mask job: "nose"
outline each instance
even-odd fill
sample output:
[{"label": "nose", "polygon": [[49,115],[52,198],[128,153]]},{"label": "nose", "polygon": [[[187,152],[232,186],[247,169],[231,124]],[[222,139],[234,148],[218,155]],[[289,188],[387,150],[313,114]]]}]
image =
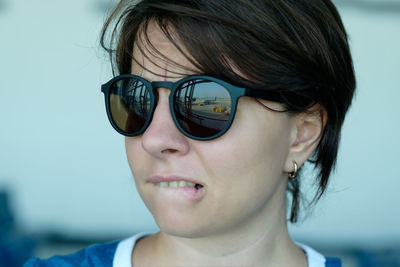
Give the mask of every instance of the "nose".
[{"label": "nose", "polygon": [[142,136],[141,139],[142,146],[145,151],[157,158],[164,158],[171,154],[178,155],[183,155],[189,152],[190,147],[187,139],[178,129],[173,120],[169,106],[169,98],[170,90],[163,88],[158,88],[158,102],[153,115],[152,121]]}]

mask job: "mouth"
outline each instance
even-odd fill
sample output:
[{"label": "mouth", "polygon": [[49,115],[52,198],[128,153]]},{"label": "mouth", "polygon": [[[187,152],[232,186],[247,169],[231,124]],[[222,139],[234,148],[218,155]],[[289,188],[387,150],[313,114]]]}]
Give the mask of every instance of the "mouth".
[{"label": "mouth", "polygon": [[159,197],[165,197],[165,199],[169,199],[182,200],[184,199],[196,202],[202,199],[206,193],[205,186],[197,181],[175,176],[165,177],[157,176],[153,176],[146,181],[151,183],[158,189],[157,193]]},{"label": "mouth", "polygon": [[204,187],[204,186],[198,183],[194,183],[186,181],[181,180],[179,181],[168,181],[158,182],[155,184],[161,188],[194,188],[197,190],[198,190]]}]

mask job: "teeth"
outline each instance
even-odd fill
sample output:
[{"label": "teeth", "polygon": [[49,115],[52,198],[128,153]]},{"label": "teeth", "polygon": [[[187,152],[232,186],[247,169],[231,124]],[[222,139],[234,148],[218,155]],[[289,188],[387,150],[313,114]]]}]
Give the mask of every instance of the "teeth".
[{"label": "teeth", "polygon": [[159,185],[161,187],[168,187],[168,182],[160,182]]},{"label": "teeth", "polygon": [[188,182],[186,183],[188,187],[195,187],[195,184],[190,182]]},{"label": "teeth", "polygon": [[171,181],[173,182],[169,182],[169,187],[175,188],[178,187],[178,182],[176,181]]},{"label": "teeth", "polygon": [[190,182],[182,181],[172,181],[170,182],[161,182],[157,183],[159,187],[164,188],[169,187],[174,188],[195,187],[195,184]]}]

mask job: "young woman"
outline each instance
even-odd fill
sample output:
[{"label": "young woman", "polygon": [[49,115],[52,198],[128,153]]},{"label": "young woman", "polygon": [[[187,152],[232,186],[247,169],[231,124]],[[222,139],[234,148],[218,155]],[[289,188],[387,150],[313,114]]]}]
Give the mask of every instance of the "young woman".
[{"label": "young woman", "polygon": [[72,255],[52,258],[45,261],[34,259],[28,262],[27,266],[39,264],[113,266],[340,266],[340,260],[325,257],[306,245],[293,242],[288,233],[286,221],[297,222],[300,194],[301,168],[307,161],[315,166],[315,178],[320,186],[314,200],[323,194],[336,159],[341,127],[355,88],[355,79],[346,33],[338,13],[330,0],[220,0],[216,1],[196,0],[144,0],[120,2],[105,24],[101,44],[110,54],[118,75],[101,87],[105,96],[107,113],[113,128],[125,136],[127,156],[139,193],[160,228],[159,233],[149,234],[141,233],[123,241],[96,245]]}]

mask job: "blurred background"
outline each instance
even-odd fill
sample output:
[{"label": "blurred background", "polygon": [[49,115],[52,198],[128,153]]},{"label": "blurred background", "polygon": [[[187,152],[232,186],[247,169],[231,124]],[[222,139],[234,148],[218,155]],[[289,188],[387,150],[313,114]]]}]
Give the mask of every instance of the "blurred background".
[{"label": "blurred background", "polygon": [[[0,0],[0,266],[19,266],[30,256],[48,257],[55,254],[69,253],[92,243],[124,238],[141,231],[150,231],[158,229],[137,194],[125,155],[123,138],[112,129],[106,117],[100,86],[112,77],[107,57],[98,44],[100,31],[106,13],[115,2],[108,0],[38,0],[34,1],[16,0]],[[308,210],[299,224],[289,227],[294,239],[308,244],[329,256],[341,256],[345,266],[400,266],[400,205],[399,196],[400,134],[398,102],[400,94],[400,0],[336,0],[337,5],[349,34],[358,82],[357,95],[345,123],[337,168],[327,194],[314,209]]]}]

